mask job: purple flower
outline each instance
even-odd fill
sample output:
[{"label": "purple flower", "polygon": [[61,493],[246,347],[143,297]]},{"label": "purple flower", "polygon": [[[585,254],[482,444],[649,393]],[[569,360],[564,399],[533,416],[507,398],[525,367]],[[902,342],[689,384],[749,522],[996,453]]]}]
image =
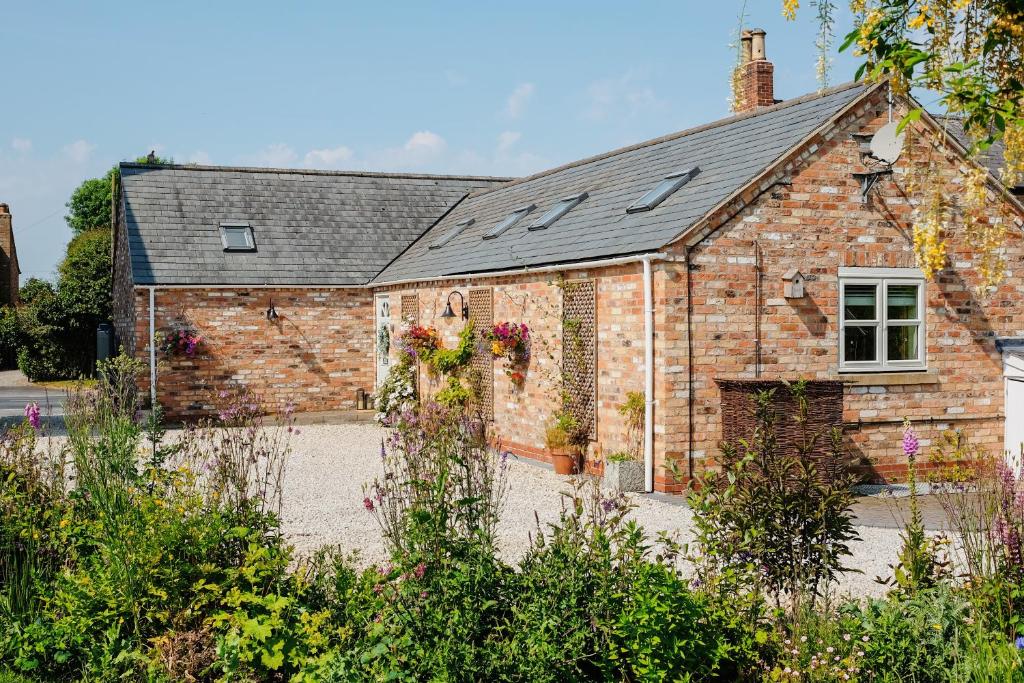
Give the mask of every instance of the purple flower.
[{"label": "purple flower", "polygon": [[368,497],[364,497],[363,505],[365,509],[369,512],[373,512],[375,508],[373,501]]},{"label": "purple flower", "polygon": [[1024,636],[1018,636],[1015,641],[1015,645],[1016,649],[1024,649]]},{"label": "purple flower", "polygon": [[424,563],[421,562],[415,567],[414,572],[414,576],[418,579],[422,579],[425,573],[426,568]]},{"label": "purple flower", "polygon": [[41,428],[41,424],[40,409],[37,403],[33,402],[26,405],[24,413],[29,424],[38,432]]},{"label": "purple flower", "polygon": [[918,454],[919,448],[919,441],[912,427],[907,422],[903,438],[902,444],[904,455],[909,458],[913,458]]}]

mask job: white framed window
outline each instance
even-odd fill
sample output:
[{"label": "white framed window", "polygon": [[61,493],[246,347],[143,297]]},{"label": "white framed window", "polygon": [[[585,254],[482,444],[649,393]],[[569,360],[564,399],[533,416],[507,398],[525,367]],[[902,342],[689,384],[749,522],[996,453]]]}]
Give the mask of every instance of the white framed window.
[{"label": "white framed window", "polygon": [[925,339],[926,335],[925,279],[922,272],[915,268],[839,268],[839,343],[839,370],[846,372],[876,372],[918,370],[926,369]]}]

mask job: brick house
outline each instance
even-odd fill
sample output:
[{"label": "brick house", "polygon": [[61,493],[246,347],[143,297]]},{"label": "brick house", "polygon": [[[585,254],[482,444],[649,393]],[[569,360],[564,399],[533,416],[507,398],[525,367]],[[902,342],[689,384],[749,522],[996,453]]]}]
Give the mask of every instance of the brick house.
[{"label": "brick house", "polygon": [[15,244],[12,216],[8,205],[0,202],[0,305],[16,306],[19,302],[19,286],[20,272]]},{"label": "brick house", "polygon": [[[599,468],[602,455],[624,447],[625,428],[617,407],[631,390],[648,396],[644,440],[649,489],[676,492],[713,460],[720,441],[735,427],[733,390],[756,381],[811,379],[826,410],[843,422],[846,444],[873,480],[898,479],[905,469],[897,440],[903,417],[911,418],[926,444],[946,428],[965,428],[974,442],[996,450],[1024,441],[1024,354],[1024,205],[989,173],[989,221],[1006,225],[1007,277],[996,290],[979,296],[974,251],[956,221],[957,193],[970,166],[956,124],[924,115],[912,127],[901,157],[884,164],[869,151],[871,136],[907,111],[909,103],[890,96],[887,84],[853,84],[778,103],[774,96],[772,65],[765,59],[763,31],[747,35],[740,96],[747,110],[726,119],[519,179],[395,176],[124,165],[115,235],[116,327],[128,350],[146,359],[152,330],[191,324],[208,339],[197,357],[156,362],[157,398],[176,416],[196,415],[211,407],[210,391],[237,382],[310,411],[351,408],[356,389],[370,390],[385,374],[395,354],[375,351],[378,329],[397,334],[408,322],[434,326],[453,344],[464,322],[440,315],[451,302],[481,328],[498,321],[526,322],[533,329],[534,353],[522,387],[513,386],[498,362],[479,356],[490,432],[508,451],[543,459],[543,425],[558,404],[558,372],[568,310],[582,326],[583,355],[572,392],[574,407],[591,428],[590,467]],[[915,265],[911,233],[912,213],[924,194],[909,188],[909,168],[927,154],[950,199],[949,267],[929,282]],[[314,185],[328,179],[348,187],[334,201]],[[440,384],[421,370],[420,391],[430,395]],[[224,227],[244,232],[235,254]],[[425,196],[409,206],[411,182]],[[1000,150],[992,149],[984,161],[998,167]]]}]

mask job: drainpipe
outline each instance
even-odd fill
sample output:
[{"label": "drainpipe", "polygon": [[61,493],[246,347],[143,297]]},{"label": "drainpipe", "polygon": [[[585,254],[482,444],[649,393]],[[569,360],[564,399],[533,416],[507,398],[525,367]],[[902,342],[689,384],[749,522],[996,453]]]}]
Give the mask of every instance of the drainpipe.
[{"label": "drainpipe", "polygon": [[649,493],[654,491],[654,456],[653,449],[654,427],[654,340],[652,267],[651,266],[652,257],[649,255],[642,259],[643,267],[644,327],[645,343],[645,403],[644,426],[644,453],[645,491]]},{"label": "drainpipe", "polygon": [[151,410],[156,410],[156,362],[155,339],[155,287],[149,286],[149,339],[150,385]]}]

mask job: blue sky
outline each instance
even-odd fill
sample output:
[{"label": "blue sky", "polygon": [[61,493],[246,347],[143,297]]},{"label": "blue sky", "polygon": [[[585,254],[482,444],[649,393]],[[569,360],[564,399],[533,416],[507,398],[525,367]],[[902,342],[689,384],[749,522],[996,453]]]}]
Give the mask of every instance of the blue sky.
[{"label": "blue sky", "polygon": [[[0,45],[0,201],[11,204],[23,277],[51,277],[71,234],[63,220],[65,202],[80,180],[101,175],[113,164],[154,150],[178,162],[423,172],[520,175],[727,116],[729,71],[734,55],[730,48],[741,0],[653,2],[383,3],[304,2],[33,2],[0,0],[5,33]],[[766,28],[768,57],[776,66],[776,98],[790,98],[815,90],[815,23],[808,7],[794,23],[782,19],[779,0],[748,0],[748,25]],[[856,66],[851,57],[834,56],[832,84],[850,81]],[[837,32],[845,33],[851,21],[841,12]]]}]

